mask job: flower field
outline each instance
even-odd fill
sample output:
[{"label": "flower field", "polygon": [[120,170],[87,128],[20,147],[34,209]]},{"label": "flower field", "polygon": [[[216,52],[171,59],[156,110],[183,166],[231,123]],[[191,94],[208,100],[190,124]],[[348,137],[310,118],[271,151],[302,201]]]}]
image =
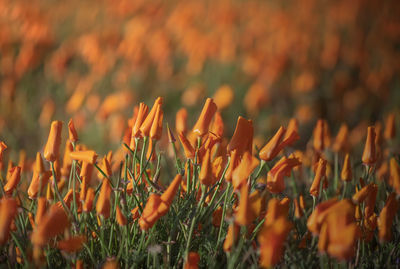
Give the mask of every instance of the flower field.
[{"label": "flower field", "polygon": [[397,131],[400,121],[400,4],[395,0],[315,1],[220,0],[216,1],[106,0],[96,1],[0,0],[0,268],[376,268],[398,268],[400,263],[400,140]]}]

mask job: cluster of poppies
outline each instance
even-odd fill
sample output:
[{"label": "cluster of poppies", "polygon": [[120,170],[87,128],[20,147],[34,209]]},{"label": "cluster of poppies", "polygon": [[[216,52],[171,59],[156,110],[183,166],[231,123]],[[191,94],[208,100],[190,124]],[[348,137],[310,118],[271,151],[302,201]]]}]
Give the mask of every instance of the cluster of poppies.
[{"label": "cluster of poppies", "polygon": [[[0,240],[3,262],[13,265],[62,266],[68,263],[82,269],[83,264],[113,268],[120,266],[160,266],[160,257],[167,266],[183,264],[186,269],[200,266],[217,266],[213,257],[222,257],[219,265],[231,267],[255,264],[268,268],[283,262],[290,264],[288,257],[297,251],[306,250],[305,264],[313,264],[312,257],[317,256],[339,262],[348,262],[356,266],[362,262],[367,263],[370,254],[399,235],[397,214],[399,209],[400,173],[395,114],[389,114],[384,126],[379,122],[367,129],[363,152],[359,161],[349,145],[349,128],[343,124],[335,139],[331,138],[326,120],[318,120],[307,150],[297,150],[294,146],[299,139],[298,122],[295,118],[290,120],[287,128],[281,126],[260,150],[255,147],[253,140],[254,129],[252,121],[239,116],[233,136],[229,140],[224,134],[224,121],[212,97],[207,99],[197,121],[190,130],[187,125],[187,113],[185,109],[178,110],[175,128],[164,127],[163,98],[158,97],[151,109],[143,102],[136,106],[120,147],[115,153],[111,151],[100,159],[95,151],[80,143],[77,130],[72,119],[68,124],[68,136],[62,160],[60,149],[62,142],[62,121],[53,121],[42,153],[38,152],[32,164],[23,154],[16,166],[10,157],[7,166],[3,154],[8,151],[6,142],[0,142],[1,185],[0,216]],[[214,244],[213,250],[204,247],[208,244]],[[391,251],[387,261],[394,259]],[[176,175],[172,181],[168,182],[172,175]],[[177,132],[179,141],[174,138]]]}]

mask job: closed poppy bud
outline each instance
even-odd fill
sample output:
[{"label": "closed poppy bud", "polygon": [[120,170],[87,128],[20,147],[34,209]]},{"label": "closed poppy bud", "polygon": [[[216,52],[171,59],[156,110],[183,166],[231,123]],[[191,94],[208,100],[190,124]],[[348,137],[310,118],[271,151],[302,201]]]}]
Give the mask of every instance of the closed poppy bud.
[{"label": "closed poppy bud", "polygon": [[236,242],[239,237],[240,228],[241,227],[234,223],[229,225],[228,231],[224,241],[223,248],[225,252],[230,252],[232,248],[232,247]]},{"label": "closed poppy bud", "polygon": [[261,159],[268,161],[272,160],[279,152],[279,144],[281,141],[286,131],[284,127],[281,126],[279,129],[269,142],[261,149],[259,154]]},{"label": "closed poppy bud", "polygon": [[376,184],[374,183],[372,183],[370,192],[365,201],[365,205],[364,214],[366,218],[372,217],[371,216],[376,213],[374,213],[375,205],[377,196],[378,188]]},{"label": "closed poppy bud", "polygon": [[390,179],[389,181],[392,186],[398,195],[400,195],[400,168],[396,160],[392,157],[390,160]]},{"label": "closed poppy bud", "polygon": [[184,134],[185,133],[181,132],[179,134],[179,138],[181,142],[182,146],[184,150],[185,155],[187,159],[190,159],[194,158],[195,154],[195,151],[191,144]]},{"label": "closed poppy bud", "polygon": [[157,108],[155,115],[150,131],[149,135],[152,140],[158,140],[161,138],[162,132],[163,110],[162,112],[162,110],[160,104]]},{"label": "closed poppy bud", "polygon": [[193,132],[199,136],[201,136],[205,135],[208,131],[211,121],[214,115],[217,110],[217,107],[212,98],[207,98],[207,99],[199,117],[196,123],[193,128]]},{"label": "closed poppy bud", "polygon": [[8,240],[11,226],[11,224],[13,220],[17,214],[17,202],[15,199],[11,198],[2,198],[0,201],[0,245],[4,245],[7,241]]},{"label": "closed poppy bud", "polygon": [[80,161],[92,164],[92,165],[96,162],[98,155],[92,150],[87,150],[85,151],[74,151],[70,153],[70,156],[73,160]]},{"label": "closed poppy bud", "polygon": [[298,120],[295,118],[291,118],[289,121],[287,129],[285,133],[285,135],[283,139],[284,141],[289,139],[294,134],[296,134],[297,138],[295,139],[297,140],[299,139],[298,134],[299,127]]},{"label": "closed poppy bud", "polygon": [[343,167],[341,173],[341,179],[344,181],[351,181],[352,179],[352,171],[350,159],[349,154],[346,154],[344,161]]},{"label": "closed poppy bud", "polygon": [[251,194],[249,198],[251,210],[252,210],[252,213],[255,218],[259,217],[265,213],[266,207],[266,193],[258,190],[257,190],[252,193]]},{"label": "closed poppy bud", "polygon": [[381,242],[386,242],[391,240],[392,236],[392,228],[395,216],[399,207],[399,203],[396,198],[396,194],[395,193],[391,193],[388,197],[386,201],[385,205],[381,212],[379,216],[378,221],[379,238]]},{"label": "closed poppy bud", "polygon": [[313,235],[318,235],[320,231],[322,224],[323,217],[324,217],[328,209],[332,207],[338,202],[337,198],[332,198],[332,199],[319,203],[315,208],[315,209],[308,218],[307,223],[307,227],[309,231],[313,233]]},{"label": "closed poppy bud", "polygon": [[373,186],[372,184],[373,183],[369,184],[364,187],[353,195],[352,199],[353,203],[358,204],[364,202],[364,201],[367,197],[371,191]]},{"label": "closed poppy bud", "polygon": [[[140,136],[140,127],[145,119],[147,115],[149,109],[147,105],[143,103],[140,103],[138,113],[134,124],[132,127],[132,132],[131,137],[133,138],[133,142],[134,142],[134,138],[139,138]],[[131,140],[131,148],[132,146],[132,138]]]},{"label": "closed poppy bud", "polygon": [[324,132],[325,126],[325,121],[321,119],[319,119],[313,132],[313,145],[315,150],[319,152],[322,152],[325,148],[325,144],[326,144],[324,140],[325,140]]},{"label": "closed poppy bud", "polygon": [[233,150],[237,150],[238,157],[243,155],[245,151],[249,151],[250,153],[252,152],[253,134],[254,130],[253,128],[252,121],[239,116],[237,122],[235,130],[233,135],[227,147],[228,154],[229,152],[230,154]]},{"label": "closed poppy bud", "polygon": [[268,190],[272,193],[279,193],[283,192],[285,188],[284,179],[285,176],[290,176],[291,170],[295,167],[301,164],[301,162],[296,158],[292,157],[288,158],[284,157],[281,160],[276,163],[272,169],[268,172],[267,177],[267,186]]},{"label": "closed poppy bud", "polygon": [[148,137],[150,132],[151,127],[153,123],[155,116],[156,118],[157,109],[160,109],[163,102],[163,98],[159,97],[158,97],[155,102],[152,108],[147,116],[139,128],[142,136],[144,137]]},{"label": "closed poppy bud", "polygon": [[102,182],[102,184],[96,205],[96,211],[98,215],[102,215],[105,219],[109,218],[110,214],[111,204],[110,200],[111,192],[111,187],[108,181],[108,179],[104,178]]},{"label": "closed poppy bud", "polygon": [[72,119],[70,119],[68,123],[69,139],[72,143],[74,143],[78,140],[78,136]]},{"label": "closed poppy bud", "polygon": [[349,131],[347,126],[346,124],[342,124],[339,130],[334,143],[332,147],[332,149],[334,152],[338,152],[346,150],[348,147],[348,135]]},{"label": "closed poppy bud", "polygon": [[311,186],[310,190],[310,194],[315,197],[318,197],[320,188],[321,181],[325,176],[327,161],[321,158],[320,158],[318,163],[317,170],[315,175],[314,180]]},{"label": "closed poppy bud", "polygon": [[329,241],[328,240],[328,225],[327,223],[323,223],[319,234],[318,249],[320,253],[326,253],[326,249],[327,251]]},{"label": "closed poppy bud", "polygon": [[60,121],[53,121],[51,125],[49,136],[46,144],[44,150],[44,157],[47,161],[52,162],[56,161],[56,160],[59,156],[59,152],[61,141],[62,122]]},{"label": "closed poppy bud", "polygon": [[82,180],[80,186],[79,200],[82,202],[85,201],[87,190],[87,188],[86,177],[82,177],[81,180]]},{"label": "closed poppy bud", "polygon": [[154,145],[155,146],[155,142],[154,140],[150,140],[148,146],[146,155],[146,159],[147,159],[152,162],[156,160],[156,149],[154,148],[153,150]]},{"label": "closed poppy bud", "polygon": [[198,253],[196,252],[189,252],[189,253],[186,259],[185,263],[183,267],[185,269],[196,269],[198,268],[198,264],[200,260],[200,257]]},{"label": "closed poppy bud", "polygon": [[119,206],[117,204],[116,209],[116,217],[117,223],[121,226],[125,226],[127,224],[127,220],[125,216],[122,212]]},{"label": "closed poppy bud", "polygon": [[33,169],[35,173],[36,172],[39,173],[39,174],[44,172],[45,170],[42,158],[41,159],[41,154],[38,152],[37,151],[35,165]]},{"label": "closed poppy bud", "polygon": [[20,180],[21,176],[21,168],[18,166],[17,166],[13,168],[13,171],[10,178],[8,179],[7,183],[3,186],[4,191],[7,195],[11,195],[14,190],[17,186]]},{"label": "closed poppy bud", "polygon": [[187,110],[184,108],[180,108],[176,114],[175,127],[177,133],[181,133],[186,134],[187,130]]},{"label": "closed poppy bud", "polygon": [[265,216],[265,225],[271,225],[278,219],[282,217],[287,218],[289,210],[289,204],[286,199],[281,201],[275,198],[273,198],[268,201],[267,209],[267,213]]},{"label": "closed poppy bud", "polygon": [[235,190],[236,190],[240,189],[241,185],[246,183],[246,182],[248,178],[257,166],[259,165],[260,161],[249,153],[250,152],[245,152],[242,159],[240,163],[234,170],[232,174],[232,183]]},{"label": "closed poppy bud", "polygon": [[70,223],[67,215],[63,208],[56,204],[55,204],[50,207],[48,212],[43,216],[40,222],[33,231],[32,235],[31,240],[33,244],[39,246],[43,246],[48,243],[50,239],[64,232],[65,229],[69,227]]},{"label": "closed poppy bud", "polygon": [[212,167],[210,159],[210,149],[208,149],[202,159],[201,168],[199,176],[199,179],[202,184],[208,186],[212,185],[214,182],[214,178],[212,172]]},{"label": "closed poppy bud", "polygon": [[86,193],[85,203],[84,203],[83,207],[83,211],[86,212],[90,212],[92,210],[93,204],[95,193],[93,189],[89,187]]},{"label": "closed poppy bud", "polygon": [[39,197],[37,201],[37,206],[35,218],[35,224],[38,225],[40,224],[42,220],[44,215],[45,215],[47,206],[47,199],[44,197]]},{"label": "closed poppy bud", "polygon": [[238,225],[243,226],[247,226],[252,222],[254,218],[250,205],[248,190],[248,186],[249,185],[245,184],[241,187],[240,192],[240,197],[238,209],[235,215],[235,220]]},{"label": "closed poppy bud", "polygon": [[79,236],[74,236],[70,238],[63,240],[59,241],[57,245],[57,248],[68,253],[73,253],[78,251],[82,249],[83,245],[86,241],[86,237],[85,236],[77,235]]},{"label": "closed poppy bud", "polygon": [[376,136],[375,132],[375,128],[373,126],[369,126],[371,127],[368,127],[367,138],[364,149],[362,157],[362,160],[365,165],[372,165],[374,164],[376,160],[375,145],[375,136]]},{"label": "closed poppy bud", "polygon": [[300,205],[299,201],[296,197],[294,200],[294,201],[295,217],[297,218],[301,218],[303,215],[303,210]]},{"label": "closed poppy bud", "polygon": [[47,184],[49,179],[51,175],[51,172],[49,171],[45,171],[44,173],[40,174],[38,172],[34,171],[33,174],[32,179],[27,191],[29,198],[33,199],[37,197],[39,191],[39,189],[42,195],[44,194],[44,189]]},{"label": "closed poppy bud", "polygon": [[395,138],[396,134],[395,120],[395,116],[394,113],[390,113],[387,118],[386,123],[384,134],[384,138],[387,140],[391,140],[391,139]]},{"label": "closed poppy bud", "polygon": [[151,194],[149,197],[144,209],[143,210],[141,218],[139,220],[139,225],[141,229],[145,231],[151,228],[159,218],[160,217],[157,211],[161,201],[160,195],[156,194]]}]

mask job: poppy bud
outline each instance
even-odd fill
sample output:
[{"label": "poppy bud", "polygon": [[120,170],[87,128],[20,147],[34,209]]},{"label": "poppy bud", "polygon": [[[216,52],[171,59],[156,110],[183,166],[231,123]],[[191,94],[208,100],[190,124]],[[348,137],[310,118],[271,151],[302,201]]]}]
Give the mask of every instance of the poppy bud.
[{"label": "poppy bud", "polygon": [[187,111],[185,108],[181,108],[176,114],[175,127],[177,133],[181,133],[181,131],[184,135],[187,131]]},{"label": "poppy bud", "polygon": [[387,140],[391,140],[391,139],[395,138],[396,134],[395,117],[394,113],[390,113],[387,118],[386,123],[384,134],[384,138]]},{"label": "poppy bud", "polygon": [[122,212],[119,206],[117,204],[116,209],[116,217],[117,223],[121,226],[125,226],[127,224],[127,220],[125,216]]},{"label": "poppy bud", "polygon": [[318,197],[320,188],[321,181],[325,176],[327,161],[321,158],[320,158],[318,163],[317,170],[315,175],[314,180],[311,186],[310,190],[310,194],[315,197]]},{"label": "poppy bud", "polygon": [[85,162],[93,165],[96,161],[98,156],[93,150],[88,150],[84,151],[74,151],[70,153],[70,156],[73,160]]},{"label": "poppy bud", "polygon": [[193,133],[197,134],[199,136],[203,136],[208,132],[209,126],[214,115],[217,110],[217,107],[212,98],[207,98],[207,99],[199,117],[196,123],[193,128]]},{"label": "poppy bud", "polygon": [[69,139],[72,143],[73,143],[77,142],[78,138],[78,136],[72,119],[70,119],[68,123]]},{"label": "poppy bud", "polygon": [[77,235],[79,236],[74,236],[70,238],[63,240],[59,241],[57,244],[57,248],[68,253],[73,253],[78,251],[82,249],[83,245],[86,241],[86,237],[85,236],[81,236]]},{"label": "poppy bud", "polygon": [[144,137],[148,137],[150,133],[151,127],[156,116],[157,110],[160,109],[161,106],[163,102],[163,98],[159,97],[155,100],[155,102],[152,108],[147,116],[139,128],[142,136]]},{"label": "poppy bud", "polygon": [[56,160],[59,156],[59,150],[61,142],[62,121],[53,121],[51,125],[51,127],[48,139],[44,149],[44,157],[47,161],[52,162],[56,161]]},{"label": "poppy bud", "polygon": [[17,202],[15,199],[11,198],[2,198],[0,201],[0,245],[4,245],[7,241],[9,237],[10,230],[12,221],[17,214]]},{"label": "poppy bud", "polygon": [[367,137],[363,153],[362,158],[363,163],[366,165],[372,165],[374,164],[376,160],[375,145],[375,135],[376,137],[375,129],[373,126],[369,126],[371,127],[368,127]]},{"label": "poppy bud", "polygon": [[98,215],[102,215],[105,219],[109,218],[110,214],[111,204],[110,200],[111,192],[111,187],[109,181],[108,183],[108,179],[104,178],[102,182],[102,184],[96,205],[96,211]]},{"label": "poppy bud", "polygon": [[346,154],[344,161],[343,167],[341,173],[341,179],[344,181],[351,181],[352,179],[352,170],[350,160],[349,154]]},{"label": "poppy bud", "polygon": [[13,168],[13,171],[10,178],[8,179],[7,183],[3,186],[4,191],[7,195],[11,195],[14,190],[17,186],[20,180],[21,176],[21,168],[18,166],[17,166]]}]

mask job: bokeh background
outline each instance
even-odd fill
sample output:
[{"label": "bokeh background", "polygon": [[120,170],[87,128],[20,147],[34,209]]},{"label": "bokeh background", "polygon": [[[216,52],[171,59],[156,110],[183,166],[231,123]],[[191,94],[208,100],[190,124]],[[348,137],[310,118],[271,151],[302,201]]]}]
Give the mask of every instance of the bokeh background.
[{"label": "bokeh background", "polygon": [[238,115],[253,119],[257,135],[266,137],[292,117],[299,119],[302,140],[298,143],[305,145],[318,118],[327,119],[334,135],[342,122],[348,123],[352,131],[365,135],[367,125],[385,118],[389,112],[398,113],[400,105],[400,2],[396,0],[268,0],[232,1],[224,0],[199,1],[195,0],[170,1],[152,0],[74,0],[64,1],[42,0],[0,0],[0,138],[15,150],[24,149],[31,156],[45,144],[51,120],[58,119],[67,121],[72,117],[82,142],[102,153],[119,146],[135,105],[142,101],[151,106],[156,96],[163,96],[166,121],[173,124],[176,111],[185,106],[189,113],[189,127],[195,120],[207,96],[214,97],[224,118],[227,136],[232,135]]}]

